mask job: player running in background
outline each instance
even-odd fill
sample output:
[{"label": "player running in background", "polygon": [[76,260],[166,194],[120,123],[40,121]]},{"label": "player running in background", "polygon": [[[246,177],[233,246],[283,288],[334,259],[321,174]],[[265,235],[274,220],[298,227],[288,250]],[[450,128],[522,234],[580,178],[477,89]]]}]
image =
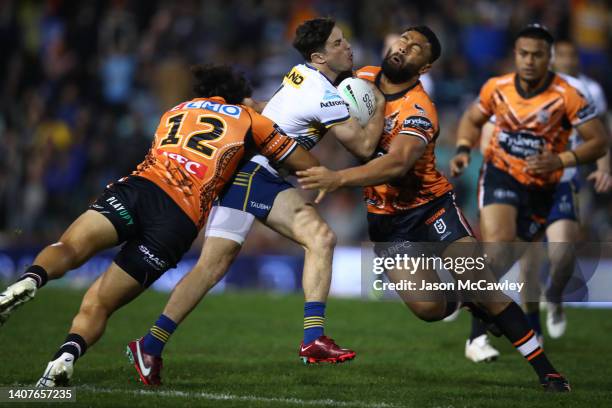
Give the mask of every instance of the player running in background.
[{"label": "player running in background", "polygon": [[[576,265],[575,251],[571,243],[576,242],[580,235],[578,219],[579,215],[578,191],[581,186],[582,181],[576,167],[565,168],[555,193],[554,202],[547,220],[546,235],[547,242],[554,243],[548,245],[548,259],[550,263],[551,285],[546,289],[547,309],[546,327],[551,338],[559,338],[564,334],[567,322],[562,305],[563,291],[571,279]],[[597,115],[602,121],[606,130],[607,103],[601,86],[592,79],[580,73],[578,50],[570,40],[555,41],[553,68],[558,73],[575,88],[595,107]],[[606,193],[612,189],[612,178],[610,174],[610,162],[609,149],[607,154],[597,161],[597,169],[588,175],[587,181],[593,181],[595,193]],[[538,256],[534,256],[532,260],[527,260],[520,266],[527,272],[531,272],[533,276],[526,276],[527,285],[532,284],[534,296],[529,296],[532,300],[540,293]],[[537,333],[542,334],[540,321],[539,302],[530,302],[525,305],[529,320]],[[569,149],[575,149],[581,141],[578,134],[574,129],[569,140]],[[524,269],[525,264],[533,267]]]},{"label": "player running in background", "polygon": [[[160,384],[161,356],[165,345],[176,328],[214,285],[223,277],[238,254],[255,218],[274,230],[304,247],[305,253],[302,285],[304,292],[304,333],[299,355],[305,363],[322,362],[340,362],[354,358],[356,352],[338,346],[324,334],[325,308],[331,282],[332,258],[336,239],[334,233],[312,205],[301,196],[263,156],[256,156],[239,169],[238,175],[213,209],[205,232],[206,237],[200,257],[195,267],[177,284],[162,314],[144,337],[128,345],[142,382],[149,385]],[[297,28],[293,44],[306,61],[294,67],[284,78],[281,86],[266,105],[262,114],[278,123],[288,135],[306,149],[311,149],[324,136],[335,136],[347,150],[362,159],[367,159],[372,155],[382,132],[384,99],[380,96],[373,116],[363,129],[349,114],[348,108],[333,84],[339,74],[352,69],[353,59],[350,45],[332,19],[318,18],[305,22]],[[148,375],[143,375],[141,360],[155,367]]]},{"label": "player running in background", "polygon": [[37,385],[41,387],[65,386],[71,378],[75,361],[102,336],[108,319],[112,313],[138,296],[166,271],[175,267],[205,224],[214,199],[233,176],[243,156],[256,150],[267,157],[292,169],[303,169],[319,162],[289,137],[273,122],[239,103],[251,94],[251,89],[244,77],[233,72],[228,66],[194,66],[196,99],[179,104],[162,116],[152,146],[145,159],[131,175],[107,186],[103,194],[64,232],[59,241],[43,249],[19,280],[7,288],[0,296],[0,314],[4,322],[12,310],[33,298],[38,290],[49,280],[61,278],[67,272],[80,266],[101,250],[124,244],[110,266],[92,285],[86,293],[66,339],[47,366]]},{"label": "player running in background", "polygon": [[[441,46],[436,36],[427,26],[407,28],[385,57],[381,67],[366,67],[358,71],[358,77],[374,82],[386,97],[385,128],[374,159],[361,166],[335,171],[319,167],[297,172],[300,183],[304,188],[329,192],[341,187],[363,186],[368,210],[369,236],[374,243],[390,242],[409,243],[438,242],[447,246],[439,256],[458,255],[456,249],[476,242],[469,226],[455,202],[452,186],[436,168],[434,150],[439,128],[436,109],[419,82],[419,77],[430,69],[441,53]],[[497,302],[470,304],[471,312],[490,319],[532,365],[545,389],[553,391],[569,391],[569,383],[555,370],[540,347],[520,307],[502,294]],[[459,304],[447,298],[433,301],[417,301],[404,291],[397,291],[401,298],[416,316],[426,321],[438,321],[454,312]],[[417,280],[435,282],[438,278],[434,270],[418,270],[414,275]],[[403,274],[396,269],[386,271],[390,280],[397,282]],[[380,246],[375,251],[380,254]],[[320,193],[317,202],[323,197]]]},{"label": "player running in background", "polygon": [[[491,79],[482,87],[479,100],[464,113],[459,125],[457,139],[457,153],[450,163],[451,175],[458,176],[470,162],[470,148],[476,144],[483,126],[491,116],[495,115],[495,130],[486,150],[479,183],[478,197],[482,238],[486,242],[512,242],[517,240],[530,241],[537,240],[542,232],[554,200],[555,191],[563,169],[594,161],[606,153],[605,130],[600,120],[596,119],[596,110],[581,94],[559,75],[549,71],[553,39],[549,32],[540,25],[531,25],[520,31],[515,40],[515,56],[516,72]],[[496,358],[499,353],[488,344],[485,325],[477,319],[473,319],[471,336],[466,343],[466,356],[474,361],[486,361]],[[494,270],[501,277],[521,254],[511,252],[513,246],[495,246],[491,259],[495,260]],[[573,150],[565,151],[572,128],[576,128],[585,143]]]}]

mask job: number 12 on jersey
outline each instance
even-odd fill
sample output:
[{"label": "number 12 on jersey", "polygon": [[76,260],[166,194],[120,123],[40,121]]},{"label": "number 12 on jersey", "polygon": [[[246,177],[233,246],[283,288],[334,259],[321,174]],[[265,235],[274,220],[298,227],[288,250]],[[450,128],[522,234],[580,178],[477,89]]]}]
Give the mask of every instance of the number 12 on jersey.
[{"label": "number 12 on jersey", "polygon": [[[160,141],[160,147],[167,146],[174,146],[180,144],[182,139],[186,140],[183,147],[207,158],[212,158],[218,148],[209,143],[220,139],[225,135],[227,126],[223,119],[215,115],[199,115],[194,123],[188,123],[185,116],[190,117],[185,112],[172,116],[167,119],[166,124],[169,128],[169,133]],[[183,130],[191,132],[184,136]]]}]

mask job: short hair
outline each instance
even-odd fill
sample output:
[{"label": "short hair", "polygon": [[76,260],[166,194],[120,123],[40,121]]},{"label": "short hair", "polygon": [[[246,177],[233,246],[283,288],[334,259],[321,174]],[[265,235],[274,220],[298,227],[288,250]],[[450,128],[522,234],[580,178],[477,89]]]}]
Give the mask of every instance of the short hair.
[{"label": "short hair", "polygon": [[515,45],[519,38],[528,38],[544,40],[549,46],[552,46],[554,42],[554,38],[547,28],[543,25],[535,23],[528,25],[519,31],[515,37],[514,41]]},{"label": "short hair", "polygon": [[311,61],[311,57],[312,53],[323,51],[326,43],[336,23],[332,18],[316,18],[314,19],[308,20],[297,27],[293,43],[293,47],[300,52],[300,53],[306,61]]},{"label": "short hair", "polygon": [[209,97],[218,96],[224,98],[227,103],[232,104],[237,104],[242,103],[243,99],[250,97],[252,93],[252,89],[248,81],[243,74],[235,71],[228,65],[202,64],[191,66],[191,71],[195,78],[195,84],[193,89],[197,97]]},{"label": "short hair", "polygon": [[402,33],[411,31],[415,31],[425,36],[431,48],[431,55],[429,63],[433,63],[440,57],[441,53],[441,44],[438,38],[434,32],[429,27],[424,25],[418,26],[411,26],[403,30]]}]

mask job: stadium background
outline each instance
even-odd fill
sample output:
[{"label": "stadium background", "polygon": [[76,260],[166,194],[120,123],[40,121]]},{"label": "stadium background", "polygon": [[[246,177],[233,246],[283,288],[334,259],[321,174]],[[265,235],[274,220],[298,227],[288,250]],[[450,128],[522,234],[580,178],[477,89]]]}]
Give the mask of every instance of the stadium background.
[{"label": "stadium background", "polygon": [[[584,71],[602,83],[609,101],[612,96],[611,33],[612,7],[607,1],[436,1],[332,1],[74,1],[0,0],[0,273],[0,280],[11,281],[43,245],[51,243],[109,182],[130,172],[148,149],[160,112],[189,96],[188,64],[199,62],[228,62],[245,71],[254,84],[257,98],[267,99],[289,67],[301,60],[289,44],[295,27],[304,19],[320,15],[334,15],[353,45],[356,66],[379,63],[385,36],[409,24],[427,23],[439,34],[444,53],[432,72],[433,98],[440,112],[442,132],[436,150],[440,167],[445,170],[453,148],[457,119],[488,76],[511,70],[510,46],[513,32],[526,23],[541,21],[558,36],[571,36],[579,43]],[[143,390],[134,380],[134,373],[121,354],[129,340],[146,332],[167,299],[167,294],[150,291],[112,317],[104,338],[80,361],[75,372],[78,405],[147,407],[200,405],[232,407],[331,406],[370,408],[420,407],[609,406],[612,372],[608,357],[612,352],[609,336],[612,326],[608,310],[568,309],[569,331],[562,340],[547,340],[547,350],[572,381],[572,395],[547,396],[538,389],[530,369],[510,346],[500,339],[491,339],[503,356],[495,365],[476,365],[463,358],[463,348],[470,321],[464,312],[455,323],[425,325],[394,303],[331,298],[326,331],[359,352],[357,361],[337,367],[300,367],[295,356],[302,328],[299,282],[301,249],[260,226],[253,229],[241,256],[217,291],[233,287],[274,289],[275,294],[243,291],[209,297],[182,325],[165,350],[163,390]],[[0,333],[1,386],[32,385],[64,335],[86,286],[109,262],[113,254],[108,252],[41,291],[35,300],[15,313]],[[330,195],[320,208],[340,238],[334,274],[334,289],[359,286],[360,245],[366,238],[364,209],[359,191],[344,190]],[[594,196],[589,185],[583,189],[583,225],[580,239],[612,242],[610,195]],[[454,181],[462,207],[477,227],[475,198],[478,157],[463,178]],[[316,151],[323,163],[339,169],[353,162],[333,140],[324,140]],[[166,290],[194,263],[200,245],[197,241],[190,256],[155,287]]]},{"label": "stadium background", "polygon": [[[410,24],[425,23],[433,27],[443,42],[443,54],[432,70],[433,98],[439,110],[441,129],[436,151],[439,167],[445,171],[453,150],[457,120],[488,77],[512,70],[511,44],[513,32],[529,22],[545,23],[558,38],[572,37],[580,48],[583,71],[603,84],[608,100],[612,94],[611,35],[612,8],[607,1],[488,1],[484,0],[424,1],[216,1],[1,1],[0,6],[0,50],[3,61],[0,67],[0,273],[8,280],[21,271],[40,247],[57,239],[66,226],[99,194],[107,183],[129,173],[143,159],[162,111],[190,97],[189,64],[200,62],[226,62],[244,71],[253,83],[257,99],[267,100],[291,65],[301,62],[299,55],[290,45],[295,27],[305,19],[323,15],[334,16],[351,42],[355,56],[355,67],[380,63],[385,36]],[[291,291],[299,289],[302,249],[259,224],[252,232],[226,284],[238,286],[274,288]],[[334,278],[355,284],[357,249],[367,238],[365,212],[359,189],[346,189],[330,195],[320,208],[337,235],[339,244]],[[610,196],[594,195],[590,184],[582,190],[582,240],[612,241]],[[453,181],[461,205],[474,227],[478,227],[476,205],[476,182],[480,158],[478,153],[467,174]],[[334,140],[325,140],[315,150],[322,163],[334,168],[344,168],[355,162]],[[85,283],[100,272],[110,259],[110,255],[97,259],[71,275],[70,283]],[[172,272],[156,287],[168,289],[194,261],[201,244],[197,241],[179,271]]]}]

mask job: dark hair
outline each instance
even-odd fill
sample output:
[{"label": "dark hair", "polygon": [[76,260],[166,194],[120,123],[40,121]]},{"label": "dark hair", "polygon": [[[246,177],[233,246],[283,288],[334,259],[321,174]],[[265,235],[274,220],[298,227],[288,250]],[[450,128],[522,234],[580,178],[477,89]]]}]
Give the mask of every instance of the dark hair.
[{"label": "dark hair", "polygon": [[311,57],[312,53],[322,51],[335,25],[335,20],[328,18],[317,18],[306,21],[297,27],[295,37],[293,43],[293,47],[298,50],[306,61],[311,61]]},{"label": "dark hair", "polygon": [[225,65],[203,64],[199,64],[191,67],[191,71],[195,77],[195,84],[193,89],[197,97],[209,97],[218,96],[224,98],[227,103],[232,104],[237,104],[242,103],[243,99],[251,96],[252,92],[252,88],[246,78],[242,74],[235,71],[229,66]]},{"label": "dark hair", "polygon": [[435,33],[427,26],[421,25],[419,26],[413,26],[409,27],[402,31],[402,33],[412,31],[416,31],[425,36],[430,45],[431,49],[431,55],[429,63],[433,63],[440,57],[441,53],[441,45],[439,40]]},{"label": "dark hair", "polygon": [[528,38],[544,40],[549,46],[552,46],[554,42],[554,38],[547,28],[540,24],[529,24],[518,32],[514,40],[514,44],[520,38]]}]

